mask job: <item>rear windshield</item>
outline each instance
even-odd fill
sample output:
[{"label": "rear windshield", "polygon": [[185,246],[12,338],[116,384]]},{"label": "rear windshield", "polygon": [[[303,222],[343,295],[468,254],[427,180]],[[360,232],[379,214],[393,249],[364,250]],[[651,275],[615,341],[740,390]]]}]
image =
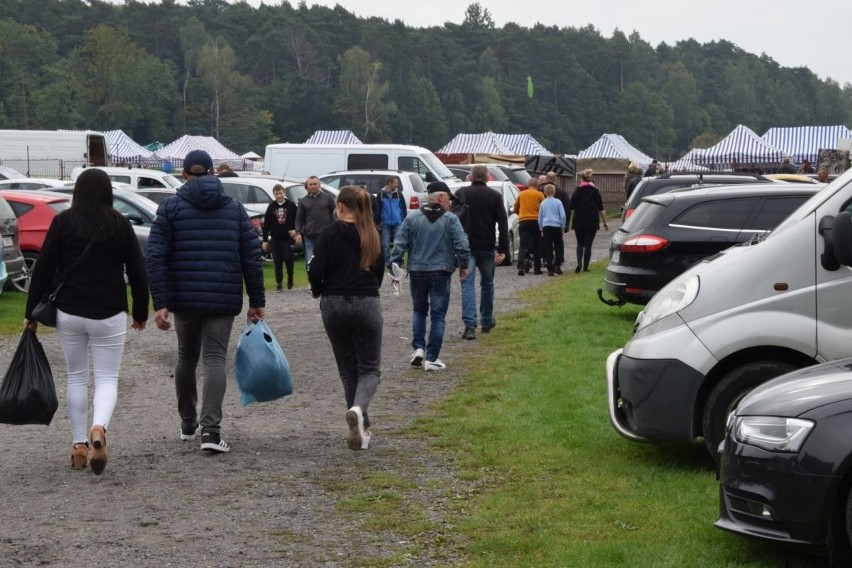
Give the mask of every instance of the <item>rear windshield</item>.
[{"label": "rear windshield", "polygon": [[0,219],[5,220],[12,219],[16,218],[16,215],[12,208],[9,204],[4,198],[0,197]]},{"label": "rear windshield", "polygon": [[641,202],[634,212],[618,230],[631,233],[643,230],[649,226],[665,208],[665,206],[651,202]]}]

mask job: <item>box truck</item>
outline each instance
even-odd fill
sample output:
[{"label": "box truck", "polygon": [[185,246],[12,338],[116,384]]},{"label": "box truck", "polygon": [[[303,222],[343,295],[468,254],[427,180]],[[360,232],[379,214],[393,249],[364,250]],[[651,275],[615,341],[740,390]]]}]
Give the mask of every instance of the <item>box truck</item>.
[{"label": "box truck", "polygon": [[28,130],[0,130],[0,163],[14,168],[30,177],[50,177],[67,178],[73,167],[84,165],[108,166],[109,152],[108,143],[103,133],[91,131],[50,131]]},{"label": "box truck", "polygon": [[852,356],[852,301],[852,231],[847,214],[852,208],[852,171],[848,171],[803,204],[764,238],[728,249],[693,266],[656,293],[635,321],[633,338],[609,356],[606,365],[609,416],[616,432],[631,440],[658,443],[688,443],[701,436],[714,457],[724,434],[728,414],[749,390],[781,374],[807,366]]},{"label": "box truck", "polygon": [[435,181],[456,182],[461,181],[430,151],[419,146],[387,144],[292,144],[287,143],[267,145],[265,155],[265,169],[274,177],[304,178],[347,170],[398,170],[417,173],[426,184]]}]

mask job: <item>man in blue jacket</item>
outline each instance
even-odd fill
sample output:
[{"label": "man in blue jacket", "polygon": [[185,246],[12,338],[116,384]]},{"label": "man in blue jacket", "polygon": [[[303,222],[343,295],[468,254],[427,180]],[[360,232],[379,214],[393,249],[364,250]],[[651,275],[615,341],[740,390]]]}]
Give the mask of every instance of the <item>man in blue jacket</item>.
[{"label": "man in blue jacket", "polygon": [[399,179],[395,177],[389,177],[386,182],[386,186],[381,190],[380,197],[381,235],[384,258],[389,260],[390,256],[390,247],[391,241],[395,241],[396,235],[403,221],[407,215],[407,209],[402,191],[399,188]]},{"label": "man in blue jacket", "polygon": [[235,316],[242,311],[244,282],[249,299],[248,320],[256,321],[265,317],[265,301],[260,244],[243,206],[224,193],[220,180],[214,175],[211,157],[204,151],[194,150],[184,158],[183,175],[186,183],[159,205],[148,243],[146,261],[157,327],[164,331],[170,329],[169,313],[173,312],[178,340],[178,358],[175,374],[178,409],[181,420],[180,440],[193,441],[198,427],[196,369],[200,356],[203,361],[204,377],[200,418],[202,450],[214,453],[228,452],[230,448],[220,435],[223,401],[227,383],[225,365],[229,340]]},{"label": "man in blue jacket", "polygon": [[[417,367],[423,366],[426,371],[440,371],[447,367],[438,357],[442,346],[445,327],[445,321],[450,295],[450,279],[457,266],[461,280],[466,279],[470,254],[468,239],[457,216],[448,210],[453,198],[448,186],[442,182],[431,182],[428,187],[428,203],[406,217],[397,233],[395,246],[389,264],[401,264],[403,253],[408,252],[408,268],[413,309],[412,328],[412,346],[414,350],[409,363]],[[430,317],[430,330],[427,344],[426,337],[426,316]]]}]

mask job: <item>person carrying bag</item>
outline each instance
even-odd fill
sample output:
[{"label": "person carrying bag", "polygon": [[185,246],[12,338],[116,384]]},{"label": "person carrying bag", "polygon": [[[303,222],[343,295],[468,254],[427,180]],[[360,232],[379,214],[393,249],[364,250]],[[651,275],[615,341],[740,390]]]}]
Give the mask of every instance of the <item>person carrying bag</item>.
[{"label": "person carrying bag", "polygon": [[58,407],[58,402],[52,372],[44,350],[35,333],[26,327],[0,386],[0,423],[17,425],[32,424],[40,424],[49,425]]}]

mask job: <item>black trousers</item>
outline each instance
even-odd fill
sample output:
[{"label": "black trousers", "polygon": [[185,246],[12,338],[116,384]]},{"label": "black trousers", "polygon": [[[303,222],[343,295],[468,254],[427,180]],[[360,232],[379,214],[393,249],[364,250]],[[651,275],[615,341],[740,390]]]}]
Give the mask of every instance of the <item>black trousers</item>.
[{"label": "black trousers", "polygon": [[597,230],[575,230],[576,240],[577,241],[576,252],[578,268],[580,266],[587,270],[591,259],[592,247]]},{"label": "black trousers", "polygon": [[534,269],[537,273],[541,271],[541,235],[537,220],[523,221],[519,223],[520,243],[520,248],[518,260],[518,269],[523,270],[526,257],[531,254],[533,257]]},{"label": "black trousers", "polygon": [[270,239],[270,246],[272,254],[276,284],[281,287],[283,278],[283,269],[282,265],[286,265],[288,281],[292,281],[293,275],[294,260],[293,241],[290,239],[282,240]]},{"label": "black trousers", "polygon": [[545,263],[549,272],[553,272],[555,265],[559,264],[558,244],[562,242],[562,227],[544,227],[542,230],[542,252]]}]

